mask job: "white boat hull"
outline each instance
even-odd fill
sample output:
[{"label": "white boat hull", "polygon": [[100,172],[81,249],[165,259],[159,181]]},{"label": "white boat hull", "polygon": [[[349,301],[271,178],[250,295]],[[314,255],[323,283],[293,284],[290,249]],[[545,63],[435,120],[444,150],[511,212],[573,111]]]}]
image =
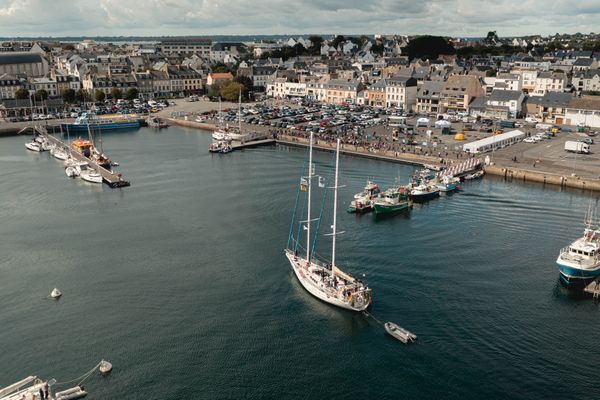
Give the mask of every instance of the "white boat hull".
[{"label": "white boat hull", "polygon": [[29,142],[31,143],[26,143],[25,146],[28,150],[36,152],[41,152],[42,150],[40,145],[36,142]]},{"label": "white boat hull", "polygon": [[[296,257],[290,250],[286,250],[286,255],[293,269],[295,274],[302,285],[309,293],[323,301],[341,308],[353,311],[363,311],[369,307],[370,301],[364,303],[357,307],[352,305],[352,302],[341,299],[330,293],[326,292],[324,284],[311,280],[310,274],[305,267],[306,261],[300,257]],[[317,264],[311,263],[311,267],[320,268]]]},{"label": "white boat hull", "polygon": [[101,184],[103,180],[101,175],[96,173],[81,172],[80,177],[82,179],[88,182],[92,183]]}]

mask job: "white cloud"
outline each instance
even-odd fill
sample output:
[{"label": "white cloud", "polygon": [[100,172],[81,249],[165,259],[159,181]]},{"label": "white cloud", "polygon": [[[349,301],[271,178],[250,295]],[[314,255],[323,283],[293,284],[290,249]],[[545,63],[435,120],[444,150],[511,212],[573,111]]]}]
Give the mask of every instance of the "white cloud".
[{"label": "white cloud", "polygon": [[307,0],[299,2],[283,0],[102,0],[0,0],[0,36],[11,37],[25,36],[162,35],[339,33],[349,34],[370,33],[399,33],[412,34],[427,33],[460,36],[483,36],[490,30],[497,30],[500,36],[563,32],[587,32],[597,30],[597,21],[600,16],[600,3],[596,0],[580,0],[573,2],[550,0],[447,0]]}]

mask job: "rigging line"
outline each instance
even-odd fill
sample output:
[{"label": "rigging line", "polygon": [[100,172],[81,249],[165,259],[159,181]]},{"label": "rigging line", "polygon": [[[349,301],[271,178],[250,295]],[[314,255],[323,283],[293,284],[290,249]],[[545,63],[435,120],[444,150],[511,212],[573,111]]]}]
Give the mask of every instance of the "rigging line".
[{"label": "rigging line", "polygon": [[290,248],[290,243],[292,239],[293,236],[294,222],[296,216],[300,195],[300,188],[298,185],[297,192],[295,202],[295,204],[293,214],[291,220],[290,229],[288,238],[288,242],[286,248]]},{"label": "rigging line", "polygon": [[78,385],[80,384],[88,378],[101,364],[100,361],[96,366],[89,371],[82,375],[72,380],[63,382],[58,382],[53,385],[54,386],[68,384],[79,380],[79,379],[83,378]]},{"label": "rigging line", "polygon": [[[327,198],[327,190],[325,190],[323,196],[321,208],[319,218],[315,232],[311,253],[311,259],[314,254],[316,249],[316,241],[319,234],[321,224],[325,205],[325,202]],[[335,155],[335,153],[332,153],[331,160],[331,164],[329,165],[334,165]],[[331,173],[330,171],[330,176],[326,178],[325,186],[328,186],[328,183],[331,177]]]}]

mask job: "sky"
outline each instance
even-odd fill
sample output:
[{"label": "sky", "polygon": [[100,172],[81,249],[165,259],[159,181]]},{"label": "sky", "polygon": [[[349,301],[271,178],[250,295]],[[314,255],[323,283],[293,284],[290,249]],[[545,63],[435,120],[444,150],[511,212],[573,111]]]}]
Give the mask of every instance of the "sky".
[{"label": "sky", "polygon": [[0,37],[55,36],[131,36],[301,34],[317,33],[348,34],[436,34],[461,37],[483,37],[491,30],[496,30],[499,36],[520,36],[532,34],[587,33],[597,31],[600,14],[600,0],[518,0],[273,0],[34,0],[0,0]]}]

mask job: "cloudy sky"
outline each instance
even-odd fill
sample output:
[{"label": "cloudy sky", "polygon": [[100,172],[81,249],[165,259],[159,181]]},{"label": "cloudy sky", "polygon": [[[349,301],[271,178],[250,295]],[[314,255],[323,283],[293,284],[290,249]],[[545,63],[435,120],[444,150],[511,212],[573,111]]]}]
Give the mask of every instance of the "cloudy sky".
[{"label": "cloudy sky", "polygon": [[36,36],[59,36],[198,35],[227,34],[374,33],[422,34],[427,33],[457,36],[484,36],[490,30],[496,30],[500,36],[561,33],[590,32],[599,30],[600,0],[577,0],[571,1],[541,0],[279,0],[41,0],[0,0],[0,37]]}]

